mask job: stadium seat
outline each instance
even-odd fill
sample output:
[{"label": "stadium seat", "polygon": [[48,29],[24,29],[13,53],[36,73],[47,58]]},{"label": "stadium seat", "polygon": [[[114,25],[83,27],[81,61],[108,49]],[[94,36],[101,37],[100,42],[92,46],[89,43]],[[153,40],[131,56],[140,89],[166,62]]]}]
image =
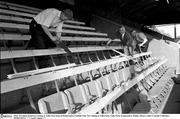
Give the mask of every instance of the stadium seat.
[{"label": "stadium seat", "polygon": [[76,86],[69,88],[65,90],[64,91],[67,96],[69,101],[69,105],[71,109],[71,113],[76,113],[85,107],[89,105],[88,99],[86,95],[84,87],[81,85],[77,85],[79,86]]},{"label": "stadium seat", "polygon": [[46,97],[40,99],[38,102],[39,109],[40,113],[46,114],[44,113],[50,113],[63,114],[68,113],[68,100],[66,95],[62,92],[58,92],[58,93],[53,94]]}]

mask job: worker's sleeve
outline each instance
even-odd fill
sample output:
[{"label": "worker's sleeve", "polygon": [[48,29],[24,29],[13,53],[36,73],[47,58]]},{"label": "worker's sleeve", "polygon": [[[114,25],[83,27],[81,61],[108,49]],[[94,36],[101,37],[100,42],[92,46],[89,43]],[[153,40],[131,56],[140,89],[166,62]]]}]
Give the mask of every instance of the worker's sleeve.
[{"label": "worker's sleeve", "polygon": [[63,22],[60,22],[56,28],[56,32],[59,33],[57,32],[62,32]]},{"label": "worker's sleeve", "polygon": [[143,33],[139,33],[138,35],[140,38],[144,40],[145,39],[147,39],[145,34]]}]

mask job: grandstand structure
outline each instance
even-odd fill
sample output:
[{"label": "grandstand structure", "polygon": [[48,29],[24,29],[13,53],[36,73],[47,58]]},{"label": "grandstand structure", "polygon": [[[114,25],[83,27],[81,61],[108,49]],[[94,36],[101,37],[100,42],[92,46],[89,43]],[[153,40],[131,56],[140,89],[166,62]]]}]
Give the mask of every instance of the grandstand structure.
[{"label": "grandstand structure", "polygon": [[[29,33],[29,25],[33,17],[41,11],[42,9],[32,7],[8,2],[0,1],[0,34],[1,56],[1,113],[40,113],[44,114],[48,113],[65,114],[158,114],[163,113],[164,108],[175,84],[172,78],[180,74],[180,45],[169,41],[169,44],[163,41],[155,40],[155,39],[150,42],[147,52],[136,54],[131,57],[126,57],[121,55],[122,47],[118,44],[116,40],[113,41],[115,45],[106,46],[106,44],[110,39],[107,33],[98,32],[95,28],[87,26],[85,22],[69,20],[64,22],[62,32],[62,40],[77,57],[80,61],[79,65],[74,63],[71,56],[67,55],[65,51],[59,48],[49,49],[26,49],[26,46],[31,37]],[[47,57],[43,60],[49,63],[43,67],[38,66],[41,63],[37,59],[42,56]],[[130,78],[132,66],[138,71],[137,76]],[[157,51],[157,46],[161,44],[161,50]],[[130,60],[135,61],[134,65],[130,64]],[[51,33],[53,34],[55,30],[51,28]]]}]

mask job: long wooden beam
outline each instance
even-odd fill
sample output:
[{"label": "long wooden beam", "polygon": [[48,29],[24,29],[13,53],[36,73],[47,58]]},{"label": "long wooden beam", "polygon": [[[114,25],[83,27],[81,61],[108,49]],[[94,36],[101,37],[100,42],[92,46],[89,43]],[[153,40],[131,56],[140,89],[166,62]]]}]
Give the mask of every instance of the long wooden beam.
[{"label": "long wooden beam", "polygon": [[96,29],[92,27],[82,26],[77,26],[65,24],[63,24],[63,27],[66,28],[70,28],[82,30],[90,30],[94,31]]},{"label": "long wooden beam", "polygon": [[35,75],[42,73],[56,71],[57,70],[61,70],[67,68],[73,67],[77,65],[74,63],[70,64],[69,64],[57,66],[45,68],[36,70],[27,71],[13,74],[9,74],[7,77],[9,78],[7,79],[12,79],[17,78],[30,76]]},{"label": "long wooden beam", "polygon": [[145,78],[145,77],[151,73],[155,70],[162,65],[167,62],[166,58],[165,60],[163,60],[154,66],[151,67],[144,71],[139,75],[132,80],[127,83],[128,84],[123,87],[118,88],[113,91],[109,94],[108,94],[104,97],[97,101],[96,101],[92,104],[85,108],[79,112],[77,113],[80,114],[95,114],[105,107],[106,106],[111,103],[127,91],[140,81]]},{"label": "long wooden beam", "polygon": [[151,52],[144,52],[140,54],[136,54],[132,57],[135,58],[136,58],[144,56],[151,55],[153,53]]},{"label": "long wooden beam", "polygon": [[[57,49],[52,49],[36,50],[19,50],[5,51],[1,51],[1,56],[0,58],[3,59],[18,58],[28,57],[39,56],[52,55],[63,54],[67,53],[62,49],[61,48]],[[105,47],[107,46],[101,47],[103,46],[99,46],[95,47],[94,46],[90,47],[77,47],[69,48],[72,52],[76,53],[77,52],[81,52],[96,51],[106,50],[117,49],[121,49],[121,47],[119,46],[113,46]]]},{"label": "long wooden beam", "polygon": [[33,14],[28,13],[24,13],[16,11],[3,9],[0,9],[0,13],[7,14],[20,16],[25,17],[30,17],[31,18],[36,16]]},{"label": "long wooden beam", "polygon": [[[105,33],[91,32],[87,31],[83,31],[69,30],[63,29],[62,32],[63,33],[75,34],[84,35],[88,35],[95,36],[93,35],[98,36],[102,36],[106,37],[109,36]],[[53,31],[52,29],[51,31]]]},{"label": "long wooden beam", "polygon": [[[17,23],[12,23],[0,22],[0,27],[7,28],[13,28],[11,27],[21,29],[25,29],[29,28],[29,25],[17,24],[19,23],[15,24]],[[80,26],[75,25],[63,24],[62,28],[63,27],[64,28],[68,28],[80,30],[90,30],[94,31],[96,29],[92,27]],[[6,20],[8,20],[7,18]]]},{"label": "long wooden beam", "polygon": [[[107,36],[107,34],[105,33],[92,32],[88,31],[84,31],[72,30],[64,29],[63,28],[62,33],[74,34],[85,35],[91,35],[95,36],[93,35],[98,36]],[[0,22],[0,26],[1,28],[5,28],[16,29],[29,30],[29,25],[17,24],[12,23],[8,23]],[[54,29],[50,29],[51,32],[56,32],[56,30]],[[74,26],[70,26],[75,28],[77,27]],[[76,28],[81,28],[79,27],[78,27]]]},{"label": "long wooden beam", "polygon": [[0,8],[2,8],[12,10],[18,11],[31,13],[32,14],[37,14],[41,11],[36,11],[25,8],[21,8],[13,6],[6,5],[4,4],[0,4]]},{"label": "long wooden beam", "polygon": [[[24,17],[28,17],[29,19],[33,17],[34,17],[36,16],[32,14],[19,12],[10,10],[2,9],[0,9],[0,13],[6,14],[19,16]],[[77,21],[69,20],[64,22],[68,23],[82,25],[86,25],[84,24],[86,23]]]},{"label": "long wooden beam", "polygon": [[[63,36],[60,38],[64,41],[87,41],[91,42],[94,41],[92,42],[106,41],[106,42],[110,40],[110,38],[106,38],[94,37],[73,37]],[[10,34],[0,33],[0,40],[16,40],[14,41],[18,40],[17,41],[24,40],[27,41],[25,40],[30,40],[31,36],[29,35],[14,34]]]},{"label": "long wooden beam", "polygon": [[[7,21],[11,20],[9,21],[23,22],[30,23],[32,19],[33,18],[26,18],[15,16],[4,15],[0,15],[0,19],[3,20],[9,20]],[[67,23],[79,25],[85,25],[85,23],[83,22],[76,21],[70,20],[68,20],[64,22],[66,24]],[[0,10],[0,12],[1,12],[1,11]]]},{"label": "long wooden beam", "polygon": [[27,9],[37,11],[42,11],[42,9],[40,9],[36,8],[23,5],[21,5],[13,3],[8,2],[0,1],[0,4],[4,5],[13,6],[14,7]]},{"label": "long wooden beam", "polygon": [[84,42],[89,41],[97,42],[100,41],[105,41],[106,42],[110,40],[110,38],[106,38],[94,37],[69,37],[63,36],[62,39],[64,41],[86,41]]},{"label": "long wooden beam", "polygon": [[2,20],[11,21],[19,22],[30,23],[32,20],[32,18],[24,18],[16,16],[2,15],[0,15],[0,19]]},{"label": "long wooden beam", "polygon": [[0,40],[20,40],[18,41],[23,40],[30,40],[31,36],[29,35],[13,34],[0,33]]},{"label": "long wooden beam", "polygon": [[[30,23],[32,19],[18,17],[14,16],[0,15],[0,20],[13,21],[18,22],[22,22],[30,24],[28,23]],[[74,21],[65,21],[63,25],[63,27],[68,28],[80,29],[87,30],[95,30],[95,28],[91,27],[82,26],[72,25],[66,24],[69,23],[73,23],[78,24],[78,22]],[[6,23],[7,25],[9,24],[7,23]]]}]

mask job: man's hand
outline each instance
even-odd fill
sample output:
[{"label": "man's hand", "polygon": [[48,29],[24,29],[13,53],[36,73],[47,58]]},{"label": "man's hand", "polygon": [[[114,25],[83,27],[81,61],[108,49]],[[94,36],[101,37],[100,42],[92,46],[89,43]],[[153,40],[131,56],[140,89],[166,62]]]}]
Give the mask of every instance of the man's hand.
[{"label": "man's hand", "polygon": [[57,36],[54,36],[50,39],[54,42],[58,39]]},{"label": "man's hand", "polygon": [[145,47],[144,44],[140,44],[139,47],[143,47],[144,48]]},{"label": "man's hand", "polygon": [[112,39],[110,39],[106,44],[107,47],[112,41]]},{"label": "man's hand", "polygon": [[55,36],[54,37],[54,43],[58,46],[56,47],[60,47],[60,45],[62,42],[61,37]]},{"label": "man's hand", "polygon": [[143,44],[139,44],[139,46],[143,46]]}]

